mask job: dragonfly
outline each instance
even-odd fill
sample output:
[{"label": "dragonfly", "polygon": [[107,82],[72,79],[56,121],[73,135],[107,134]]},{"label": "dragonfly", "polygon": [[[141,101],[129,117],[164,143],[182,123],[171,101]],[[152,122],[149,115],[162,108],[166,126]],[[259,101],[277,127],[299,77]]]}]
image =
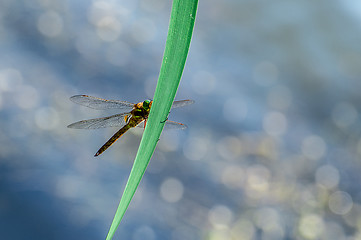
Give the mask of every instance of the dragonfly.
[{"label": "dragonfly", "polygon": [[[126,101],[112,100],[108,100],[86,95],[76,95],[69,98],[70,100],[78,104],[94,109],[102,110],[107,109],[115,109],[120,110],[121,113],[105,117],[85,120],[84,120],[73,123],[67,126],[68,128],[81,129],[96,129],[110,127],[119,127],[120,129],[98,150],[94,156],[95,157],[99,156],[115,142],[125,133],[130,129],[136,127],[140,127],[145,128],[147,119],[153,102],[152,100],[147,100],[135,104]],[[166,119],[164,129],[184,129],[188,127],[184,124],[168,120]],[[172,109],[186,106],[194,103],[194,100],[182,100],[180,101],[174,101],[171,108]]]}]

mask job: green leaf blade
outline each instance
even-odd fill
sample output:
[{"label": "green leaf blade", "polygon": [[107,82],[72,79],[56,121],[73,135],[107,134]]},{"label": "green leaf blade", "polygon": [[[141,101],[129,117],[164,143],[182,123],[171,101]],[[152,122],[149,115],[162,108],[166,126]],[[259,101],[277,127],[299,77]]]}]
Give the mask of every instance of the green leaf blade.
[{"label": "green leaf blade", "polygon": [[106,239],[112,239],[116,230],[119,225],[142,178],[155,149],[156,145],[158,141],[176,94],[185,64],[192,36],[197,8],[198,0],[174,0],[173,2],[171,15],[167,39],[161,68],[153,102],[147,123],[139,148],[122,197],[112,223]]}]

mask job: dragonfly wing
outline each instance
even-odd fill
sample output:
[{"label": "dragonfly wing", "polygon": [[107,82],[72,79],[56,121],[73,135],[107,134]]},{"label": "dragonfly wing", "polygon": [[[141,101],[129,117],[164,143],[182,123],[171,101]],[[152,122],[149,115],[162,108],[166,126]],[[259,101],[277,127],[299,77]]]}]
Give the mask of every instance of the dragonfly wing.
[{"label": "dragonfly wing", "polygon": [[141,128],[145,129],[144,128],[145,121],[143,121],[136,126],[136,127]]},{"label": "dragonfly wing", "polygon": [[[165,123],[164,130],[177,129],[185,129],[188,127],[184,124],[168,120]],[[143,121],[137,125],[137,127],[142,128],[144,128],[145,121]]]},{"label": "dragonfly wing", "polygon": [[106,117],[79,121],[74,123],[67,126],[68,128],[83,129],[94,129],[110,127],[123,127],[126,123],[125,119],[124,118],[127,114],[128,113],[124,113],[122,114],[118,114]]},{"label": "dragonfly wing", "polygon": [[183,100],[179,101],[174,101],[172,106],[171,109],[182,107],[193,104],[196,101],[192,100]]},{"label": "dragonfly wing", "polygon": [[186,129],[187,127],[187,125],[180,123],[168,120],[166,122],[165,121],[164,130],[177,129]]},{"label": "dragonfly wing", "polygon": [[108,100],[90,96],[86,95],[75,95],[70,98],[70,100],[76,103],[90,108],[97,109],[121,109],[126,111],[130,111],[133,107],[134,105],[135,104],[124,101],[114,100]]}]

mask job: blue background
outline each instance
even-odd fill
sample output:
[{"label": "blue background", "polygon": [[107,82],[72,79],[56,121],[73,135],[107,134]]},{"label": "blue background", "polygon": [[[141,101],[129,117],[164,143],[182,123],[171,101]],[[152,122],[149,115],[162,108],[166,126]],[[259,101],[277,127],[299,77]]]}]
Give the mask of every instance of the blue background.
[{"label": "blue background", "polygon": [[[114,239],[152,240],[157,239],[264,240],[283,239],[359,240],[361,228],[361,122],[361,4],[354,0],[335,1],[237,0],[218,1],[208,0],[200,3],[190,52],[176,99],[195,99],[195,105],[171,111],[170,119],[187,124],[188,130],[163,133],[146,173]],[[0,239],[104,239],[111,223],[133,162],[142,134],[142,130],[132,129],[97,159],[92,156],[117,129],[103,129],[91,131],[67,129],[66,125],[79,120],[110,115],[117,111],[104,112],[83,107],[68,100],[70,96],[80,94],[137,102],[152,98],[162,58],[172,2],[163,0],[115,1],[25,1],[2,0],[0,10]]]}]

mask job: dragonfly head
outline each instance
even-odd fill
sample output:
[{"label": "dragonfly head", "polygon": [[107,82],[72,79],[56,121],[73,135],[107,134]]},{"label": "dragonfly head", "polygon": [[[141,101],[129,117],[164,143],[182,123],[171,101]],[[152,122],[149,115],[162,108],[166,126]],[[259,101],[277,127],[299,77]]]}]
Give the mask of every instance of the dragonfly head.
[{"label": "dragonfly head", "polygon": [[143,103],[143,107],[145,110],[149,110],[151,106],[151,100],[145,100]]}]

